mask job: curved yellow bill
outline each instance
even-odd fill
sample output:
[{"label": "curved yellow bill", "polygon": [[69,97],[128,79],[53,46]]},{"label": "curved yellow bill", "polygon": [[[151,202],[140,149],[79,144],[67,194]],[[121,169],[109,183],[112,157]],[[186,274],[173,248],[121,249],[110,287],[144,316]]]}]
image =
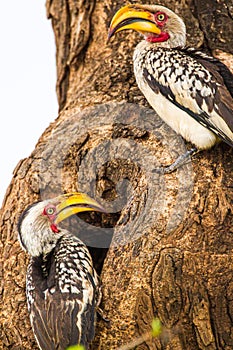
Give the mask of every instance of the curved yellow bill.
[{"label": "curved yellow bill", "polygon": [[57,209],[57,216],[55,220],[56,225],[57,224],[72,215],[76,214],[80,212],[89,211],[93,211],[106,212],[104,208],[97,202],[86,194],[78,192],[73,192],[75,193],[71,193],[63,195],[59,197],[59,205],[58,203],[56,207]]},{"label": "curved yellow bill", "polygon": [[116,33],[124,30],[131,29],[135,30],[142,33],[147,32],[156,34],[160,34],[161,30],[157,27],[153,20],[152,14],[148,11],[142,9],[138,9],[133,5],[127,5],[122,8],[118,11],[116,13],[113,17],[109,27],[108,40]]}]

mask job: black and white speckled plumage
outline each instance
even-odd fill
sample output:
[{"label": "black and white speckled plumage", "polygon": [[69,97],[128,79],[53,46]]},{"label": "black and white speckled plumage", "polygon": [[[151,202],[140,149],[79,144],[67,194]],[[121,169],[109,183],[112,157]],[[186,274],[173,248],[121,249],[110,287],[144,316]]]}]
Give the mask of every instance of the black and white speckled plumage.
[{"label": "black and white speckled plumage", "polygon": [[[202,55],[191,49],[155,47],[151,44],[143,41],[140,46],[136,48],[134,58],[134,67],[136,79],[140,88],[151,105],[156,110],[163,120],[186,139],[194,144],[197,148],[202,149],[209,148],[217,142],[218,137],[233,147],[233,106],[232,93],[230,84],[228,89],[220,70],[217,65],[218,61],[210,58],[206,55]],[[229,76],[232,74],[225,68]]]},{"label": "black and white speckled plumage", "polygon": [[195,145],[197,149],[207,149],[211,147],[221,139],[233,147],[233,75],[225,65],[216,59],[194,49],[185,47],[186,39],[186,31],[184,23],[180,17],[165,7],[157,5],[151,5],[131,4],[123,7],[116,13],[111,22],[109,32],[109,38],[121,30],[133,29],[141,33],[144,38],[136,47],[133,58],[135,75],[138,86],[150,104],[162,119],[178,133]]},{"label": "black and white speckled plumage", "polygon": [[[18,225],[19,239],[22,246],[31,256],[27,272],[26,287],[27,300],[30,319],[34,334],[40,349],[45,350],[65,350],[69,345],[81,344],[88,348],[94,337],[96,311],[100,298],[99,282],[97,274],[93,266],[92,259],[86,246],[82,241],[57,225],[59,214],[63,218],[72,215],[75,200],[80,198],[80,194],[75,193],[57,197],[53,199],[35,203],[27,208],[22,215]],[[95,210],[102,210],[95,201],[82,194],[82,202],[77,205],[78,211]],[[68,199],[70,205],[65,205]]]},{"label": "black and white speckled plumage", "polygon": [[38,343],[41,349],[65,349],[69,345],[81,343],[87,348],[94,336],[95,311],[98,301],[98,277],[92,265],[92,261],[89,253],[85,245],[77,238],[64,231],[64,235],[59,239],[54,249],[47,256],[32,257],[28,269],[26,287],[28,306],[32,327]]}]

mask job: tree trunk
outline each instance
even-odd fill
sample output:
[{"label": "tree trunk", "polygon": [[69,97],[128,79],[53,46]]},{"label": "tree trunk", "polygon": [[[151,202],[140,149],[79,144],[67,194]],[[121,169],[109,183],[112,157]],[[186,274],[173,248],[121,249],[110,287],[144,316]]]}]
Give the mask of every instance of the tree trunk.
[{"label": "tree trunk", "polygon": [[[52,21],[57,47],[57,92],[60,108],[59,116],[44,132],[30,157],[19,162],[6,194],[1,213],[0,227],[1,231],[0,257],[1,261],[1,349],[38,349],[30,327],[25,295],[25,276],[28,259],[17,242],[17,223],[19,215],[30,203],[71,191],[85,191],[100,201],[108,209],[109,214],[87,214],[69,221],[69,229],[78,234],[90,248],[96,267],[101,274],[103,297],[101,306],[108,322],[98,319],[93,349],[116,349],[150,330],[152,318],[158,316],[162,323],[164,331],[160,338],[150,339],[137,347],[137,349],[195,350],[200,349],[233,349],[233,298],[232,183],[232,149],[225,144],[221,144],[194,157],[193,161],[171,174],[165,176],[151,170],[169,163],[185,150],[186,144],[165,125],[148,105],[136,86],[132,70],[132,54],[135,43],[140,39],[136,33],[120,33],[115,40],[107,44],[107,26],[114,12],[125,3],[121,1],[67,1],[47,0],[47,12]],[[188,45],[201,46],[226,59],[226,63],[232,67],[232,9],[231,0],[188,0],[184,1],[164,0],[162,4],[169,7],[185,18],[188,29]]]}]

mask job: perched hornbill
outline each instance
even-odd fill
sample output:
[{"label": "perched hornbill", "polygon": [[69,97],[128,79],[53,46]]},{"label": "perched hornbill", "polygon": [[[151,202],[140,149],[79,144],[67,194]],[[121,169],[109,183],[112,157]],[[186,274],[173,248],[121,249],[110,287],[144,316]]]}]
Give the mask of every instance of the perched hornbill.
[{"label": "perched hornbill", "polygon": [[98,203],[85,194],[81,193],[70,193],[51,199],[35,203],[29,206],[20,217],[18,226],[19,238],[21,245],[31,256],[27,272],[26,290],[28,306],[32,328],[40,349],[47,350],[64,350],[70,345],[81,343],[87,348],[94,336],[95,316],[99,298],[99,284],[97,274],[93,267],[92,260],[88,250],[82,241],[64,229],[58,227],[61,221],[74,214],[85,211],[105,211]]},{"label": "perched hornbill", "polygon": [[186,36],[186,30],[185,25],[181,18],[173,12],[165,7],[156,5],[146,5],[134,4],[122,7],[114,16],[109,27],[109,39],[117,32],[128,29],[134,29],[143,35],[144,39],[136,47],[133,58],[135,75],[138,86],[150,104],[163,120],[180,135],[195,146],[170,167],[172,171],[187,156],[199,150],[209,149],[221,139],[233,147],[233,76],[227,67],[218,60],[192,48],[185,48]]}]

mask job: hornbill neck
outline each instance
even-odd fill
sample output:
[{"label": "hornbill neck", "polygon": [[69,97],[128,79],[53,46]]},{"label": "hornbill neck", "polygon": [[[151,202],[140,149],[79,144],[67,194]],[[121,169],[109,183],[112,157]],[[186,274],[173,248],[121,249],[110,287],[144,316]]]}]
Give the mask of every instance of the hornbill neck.
[{"label": "hornbill neck", "polygon": [[140,50],[138,51],[143,52],[143,50],[149,50],[155,48],[174,49],[180,49],[185,47],[185,39],[182,37],[177,37],[172,40],[168,40],[160,42],[152,42],[146,39],[140,41],[137,45],[135,49],[136,50]]}]

